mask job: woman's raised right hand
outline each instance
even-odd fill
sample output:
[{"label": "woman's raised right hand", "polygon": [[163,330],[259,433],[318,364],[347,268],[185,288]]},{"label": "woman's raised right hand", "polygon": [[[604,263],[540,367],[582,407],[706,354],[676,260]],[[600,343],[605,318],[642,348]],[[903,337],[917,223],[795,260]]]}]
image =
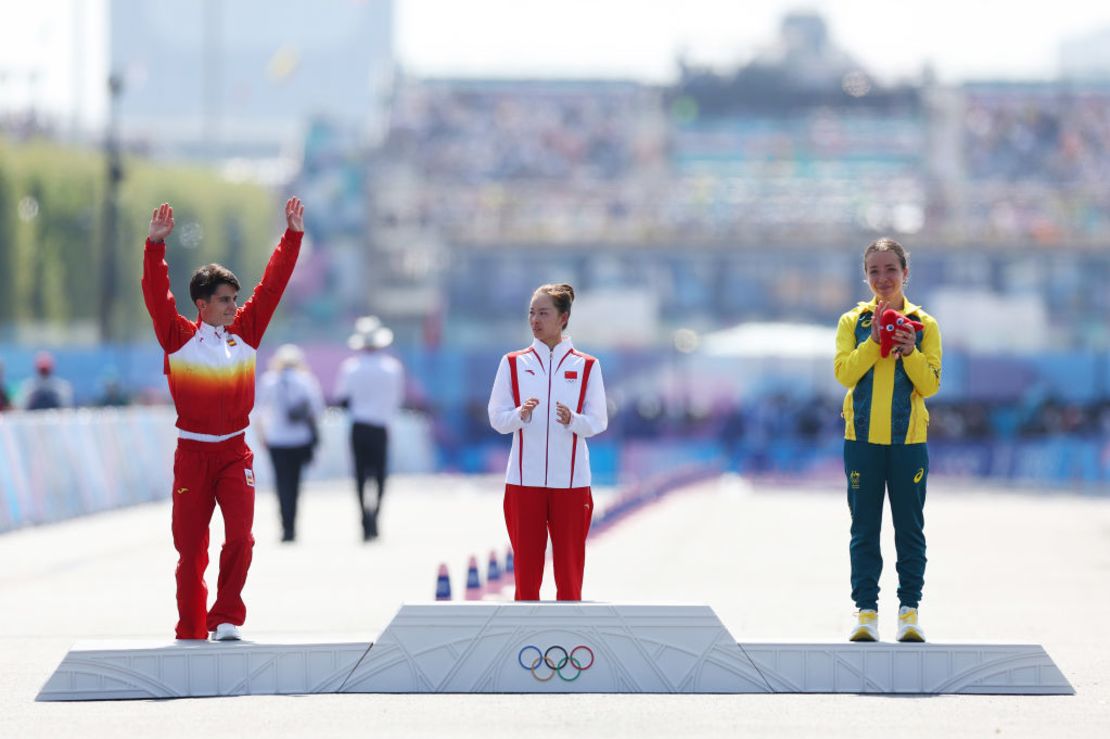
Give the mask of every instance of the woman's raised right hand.
[{"label": "woman's raised right hand", "polygon": [[871,339],[876,343],[881,343],[881,320],[882,316],[889,304],[880,300],[877,301],[875,311],[872,317],[871,328]]}]

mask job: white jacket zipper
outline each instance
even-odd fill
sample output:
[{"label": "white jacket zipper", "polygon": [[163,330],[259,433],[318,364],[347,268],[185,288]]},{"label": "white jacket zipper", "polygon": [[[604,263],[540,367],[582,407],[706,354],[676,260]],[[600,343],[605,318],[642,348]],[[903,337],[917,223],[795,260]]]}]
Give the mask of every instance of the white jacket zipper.
[{"label": "white jacket zipper", "polygon": [[550,404],[552,380],[552,375],[554,371],[553,360],[555,350],[551,349],[549,356],[548,373],[549,385],[548,389],[546,413],[547,419],[547,436],[545,446],[545,487],[548,487],[549,458],[550,430]]}]

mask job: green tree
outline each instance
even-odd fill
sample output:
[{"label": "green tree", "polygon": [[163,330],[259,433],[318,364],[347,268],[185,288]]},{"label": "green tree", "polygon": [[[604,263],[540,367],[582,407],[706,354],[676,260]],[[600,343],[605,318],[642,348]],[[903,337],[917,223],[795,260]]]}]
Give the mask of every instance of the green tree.
[{"label": "green tree", "polygon": [[[20,142],[17,147],[0,139],[0,324],[46,322],[73,324],[95,322],[99,298],[105,164],[100,152],[61,146],[47,141]],[[114,244],[118,269],[113,306],[114,321],[121,335],[150,327],[141,296],[142,251],[151,210],[165,200],[174,204],[177,224],[167,255],[173,289],[184,315],[192,315],[186,287],[194,268],[216,260],[236,271],[249,294],[283,228],[279,198],[262,186],[228,182],[212,169],[195,166],[169,165],[130,156],[125,162],[125,178],[119,192],[118,234]],[[17,203],[28,196],[38,205],[34,217],[19,217]]]},{"label": "green tree", "polygon": [[11,288],[15,264],[15,228],[16,218],[14,192],[10,181],[10,177],[0,161],[0,326],[11,322],[14,317],[14,293]]}]

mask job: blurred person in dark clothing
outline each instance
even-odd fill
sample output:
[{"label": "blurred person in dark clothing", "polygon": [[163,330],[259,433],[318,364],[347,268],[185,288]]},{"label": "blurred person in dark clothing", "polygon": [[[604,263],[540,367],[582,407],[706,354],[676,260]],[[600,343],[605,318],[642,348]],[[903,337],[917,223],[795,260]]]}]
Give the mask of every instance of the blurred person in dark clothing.
[{"label": "blurred person in dark clothing", "polygon": [[11,398],[6,385],[4,374],[4,366],[2,362],[0,362],[0,412],[8,410],[12,408]]},{"label": "blurred person in dark clothing", "polygon": [[96,402],[96,405],[102,407],[121,407],[130,405],[131,399],[129,395],[124,389],[119,377],[114,371],[110,371],[101,379],[101,393]]},{"label": "blurred person in dark clothing", "polygon": [[[336,385],[335,399],[349,412],[351,420],[351,444],[355,470],[356,485],[365,542],[378,537],[378,523],[386,483],[389,437],[388,428],[400,410],[404,396],[404,370],[399,360],[382,351],[393,343],[393,331],[381,325],[375,316],[365,316],[356,322],[356,332],[348,339],[348,346],[359,354],[345,360],[340,367]],[[364,491],[366,481],[372,474],[378,490],[374,508],[367,508]]]},{"label": "blurred person in dark clothing", "polygon": [[70,383],[54,375],[54,359],[50,353],[44,351],[37,354],[35,360],[36,375],[23,384],[21,406],[26,410],[42,410],[69,407],[73,405],[73,392]]}]

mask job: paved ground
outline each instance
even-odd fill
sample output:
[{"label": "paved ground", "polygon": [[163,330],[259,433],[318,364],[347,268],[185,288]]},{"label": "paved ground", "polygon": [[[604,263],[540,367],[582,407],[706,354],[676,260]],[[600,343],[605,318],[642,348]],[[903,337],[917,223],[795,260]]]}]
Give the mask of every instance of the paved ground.
[{"label": "paved ground", "polygon": [[[175,616],[168,504],[155,504],[0,537],[0,736],[164,737],[391,736],[521,737],[735,735],[792,736],[1110,736],[1110,650],[1105,639],[1110,600],[1110,498],[1014,495],[934,481],[926,513],[930,548],[923,622],[933,641],[1041,642],[1079,692],[1075,697],[657,696],[356,696],[263,697],[103,703],[39,704],[33,698],[73,641],[90,638],[169,638]],[[767,487],[754,490],[735,479],[682,491],[635,515],[590,545],[585,596],[596,601],[709,602],[738,640],[841,640],[852,620],[847,581],[847,507],[840,492]],[[438,563],[448,561],[457,588],[466,558],[505,544],[497,481],[477,478],[415,477],[394,480],[378,543],[363,545],[347,485],[318,485],[305,491],[299,542],[281,546],[273,495],[259,495],[255,560],[247,587],[249,637],[296,633],[372,638],[403,601],[431,599]],[[894,634],[893,542],[888,525],[880,625],[885,638]]]}]

